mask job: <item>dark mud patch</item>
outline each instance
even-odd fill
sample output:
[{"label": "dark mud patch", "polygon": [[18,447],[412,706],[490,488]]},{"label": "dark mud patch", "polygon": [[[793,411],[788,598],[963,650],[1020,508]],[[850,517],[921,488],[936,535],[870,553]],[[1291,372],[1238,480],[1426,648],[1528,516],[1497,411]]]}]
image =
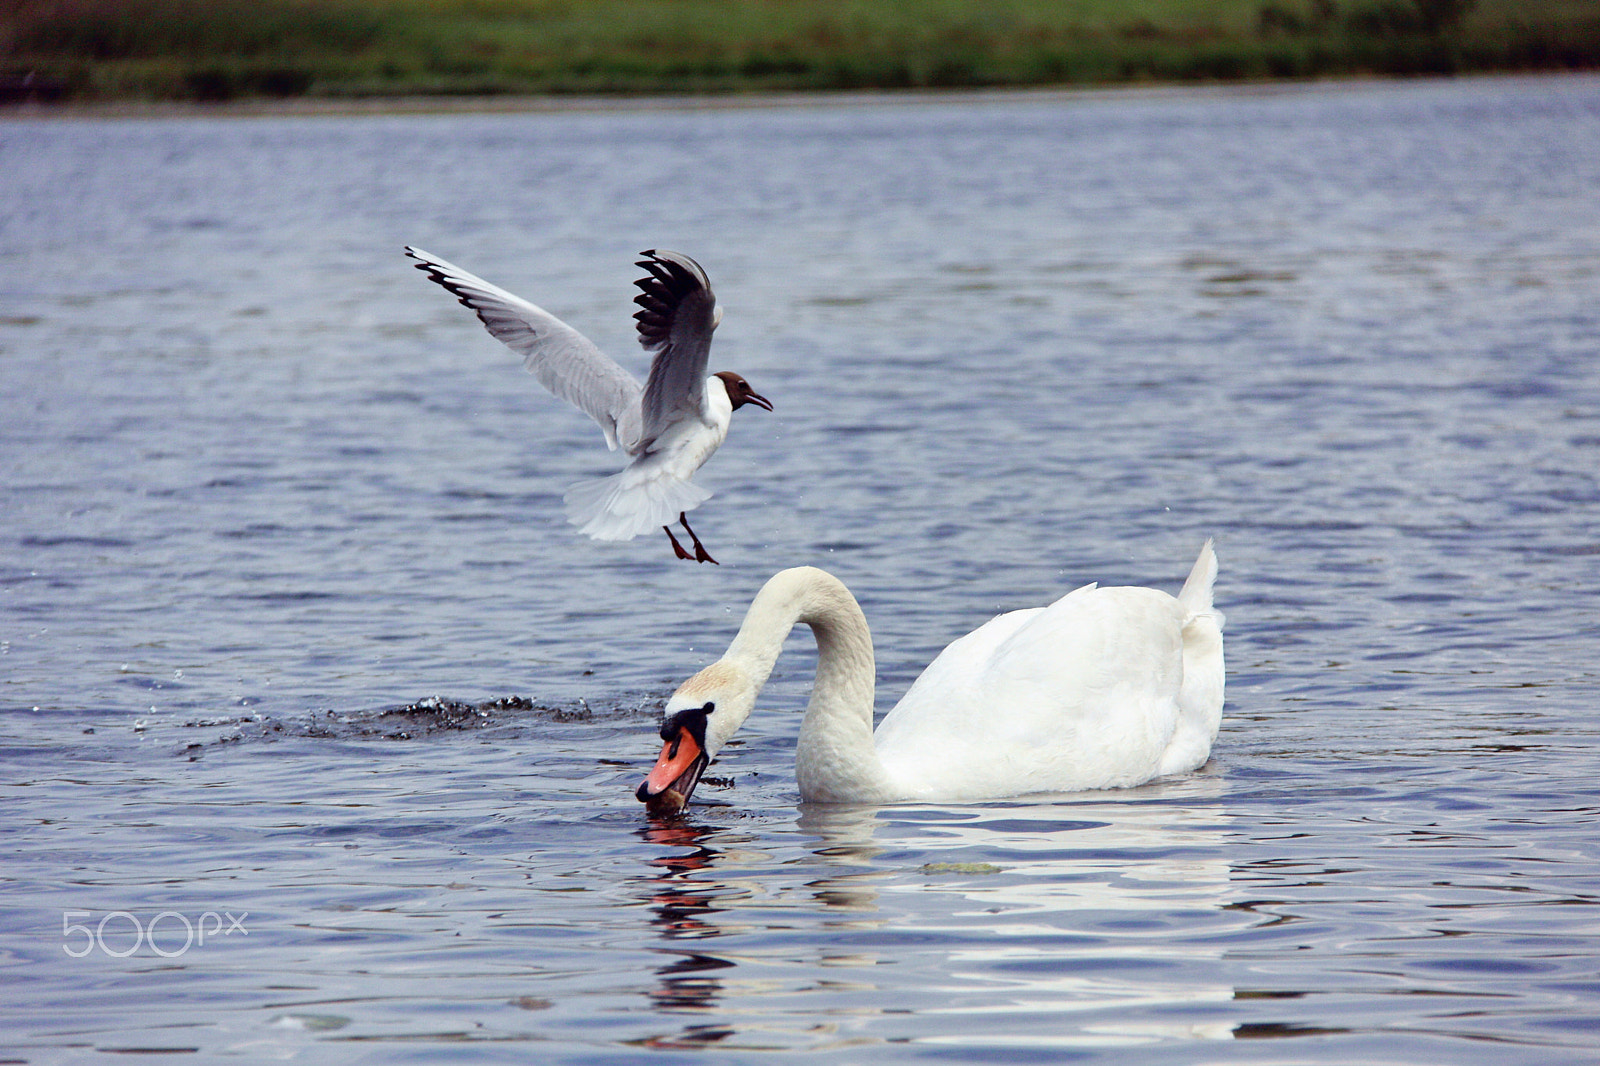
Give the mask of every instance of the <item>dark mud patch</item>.
[{"label": "dark mud patch", "polygon": [[300,716],[246,715],[198,719],[184,723],[185,728],[203,732],[218,731],[209,737],[198,736],[182,745],[180,752],[196,759],[206,750],[226,745],[294,738],[329,739],[339,741],[409,741],[443,733],[475,731],[496,727],[533,730],[545,725],[650,719],[660,717],[662,703],[658,698],[643,699],[612,707],[591,707],[586,701],[548,702],[511,695],[475,704],[441,697],[430,697],[400,706],[364,711],[319,710]]}]

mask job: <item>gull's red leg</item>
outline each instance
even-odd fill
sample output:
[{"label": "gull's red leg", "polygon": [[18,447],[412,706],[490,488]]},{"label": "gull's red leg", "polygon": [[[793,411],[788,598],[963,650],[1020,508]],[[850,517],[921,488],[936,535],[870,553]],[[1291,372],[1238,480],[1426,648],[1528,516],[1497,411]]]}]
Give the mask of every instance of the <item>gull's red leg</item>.
[{"label": "gull's red leg", "polygon": [[663,530],[668,536],[677,558],[692,561],[696,558],[689,554],[681,545],[668,526],[663,526]]},{"label": "gull's red leg", "polygon": [[711,557],[687,521],[685,513],[680,512],[679,520],[692,540],[695,551],[694,560],[701,562],[708,562],[719,565],[715,559]]}]

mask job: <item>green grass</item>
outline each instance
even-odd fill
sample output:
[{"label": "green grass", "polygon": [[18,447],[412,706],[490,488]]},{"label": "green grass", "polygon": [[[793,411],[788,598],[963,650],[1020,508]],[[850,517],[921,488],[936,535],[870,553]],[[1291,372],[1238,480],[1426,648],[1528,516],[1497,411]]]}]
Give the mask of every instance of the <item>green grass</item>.
[{"label": "green grass", "polygon": [[256,96],[354,96],[423,94],[725,92],[1044,85],[1587,68],[1600,66],[1600,5],[1586,0],[818,0],[0,0],[0,82],[17,94],[23,77],[50,96],[84,99],[225,99]]}]

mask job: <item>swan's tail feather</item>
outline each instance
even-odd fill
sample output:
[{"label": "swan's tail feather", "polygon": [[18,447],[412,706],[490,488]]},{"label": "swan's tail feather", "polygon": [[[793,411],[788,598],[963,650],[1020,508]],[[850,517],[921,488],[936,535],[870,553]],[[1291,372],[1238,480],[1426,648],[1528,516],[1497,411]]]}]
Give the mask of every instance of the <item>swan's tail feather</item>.
[{"label": "swan's tail feather", "polygon": [[1157,772],[1162,775],[1186,772],[1204,765],[1219,729],[1224,701],[1225,667],[1222,630],[1224,615],[1213,606],[1213,587],[1218,568],[1212,541],[1207,539],[1178,597],[1186,615],[1182,630],[1183,680],[1178,698],[1179,716],[1176,730]]},{"label": "swan's tail feather", "polygon": [[711,492],[688,481],[661,475],[652,476],[632,466],[611,477],[581,482],[571,487],[564,496],[568,520],[587,536],[597,540],[622,541],[673,523],[681,513],[693,509],[710,497]]},{"label": "swan's tail feather", "polygon": [[1213,539],[1208,539],[1203,546],[1178,596],[1188,615],[1193,616],[1205,614],[1212,616],[1218,629],[1222,628],[1225,618],[1213,605],[1213,587],[1218,571]]}]

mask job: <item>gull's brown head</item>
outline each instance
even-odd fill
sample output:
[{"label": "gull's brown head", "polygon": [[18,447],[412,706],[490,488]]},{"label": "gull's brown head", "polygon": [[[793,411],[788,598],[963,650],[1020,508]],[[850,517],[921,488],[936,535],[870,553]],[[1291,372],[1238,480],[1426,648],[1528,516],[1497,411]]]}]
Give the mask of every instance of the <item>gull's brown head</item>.
[{"label": "gull's brown head", "polygon": [[712,375],[722,380],[733,409],[737,409],[747,403],[761,407],[769,411],[773,411],[773,406],[766,398],[755,392],[745,378],[735,372],[723,371]]}]

